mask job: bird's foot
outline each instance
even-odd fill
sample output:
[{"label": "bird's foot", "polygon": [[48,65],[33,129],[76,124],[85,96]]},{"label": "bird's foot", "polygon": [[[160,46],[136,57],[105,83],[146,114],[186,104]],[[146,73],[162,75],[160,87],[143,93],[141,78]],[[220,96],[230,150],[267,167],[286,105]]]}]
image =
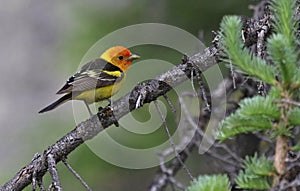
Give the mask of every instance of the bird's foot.
[{"label": "bird's foot", "polygon": [[[113,113],[113,109],[110,105],[104,108],[100,107],[99,106],[97,115],[99,119],[102,124],[105,122],[107,123],[112,122],[115,126],[119,127],[119,125],[118,121],[115,117]],[[105,119],[107,120],[104,120]]]}]

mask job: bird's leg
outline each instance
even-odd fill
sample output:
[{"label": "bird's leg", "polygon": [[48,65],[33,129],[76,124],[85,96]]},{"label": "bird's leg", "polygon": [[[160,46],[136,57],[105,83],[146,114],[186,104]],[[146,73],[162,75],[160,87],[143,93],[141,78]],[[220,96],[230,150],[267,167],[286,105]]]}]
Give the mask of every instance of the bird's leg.
[{"label": "bird's leg", "polygon": [[106,119],[112,120],[116,127],[120,127],[119,126],[118,120],[115,117],[113,113],[113,110],[111,106],[108,106],[104,108],[100,107],[99,106],[97,115],[101,123],[105,121],[105,119],[108,120]]},{"label": "bird's leg", "polygon": [[[112,103],[111,99],[108,98],[104,100],[107,100],[109,104],[108,103],[108,107],[112,108],[111,107],[111,103]],[[98,112],[99,112],[104,108],[100,106],[99,108],[98,106]]]},{"label": "bird's leg", "polygon": [[112,102],[111,99],[107,98],[106,100],[108,101],[110,106],[111,106]]},{"label": "bird's leg", "polygon": [[[106,100],[107,100],[109,104],[108,105],[111,109],[111,103],[112,103],[111,99],[107,98]],[[100,106],[99,108],[98,106],[98,112],[104,108]]]},{"label": "bird's leg", "polygon": [[84,102],[87,108],[90,115],[91,116],[93,116],[93,113],[92,113],[90,108],[86,101],[84,99]]}]

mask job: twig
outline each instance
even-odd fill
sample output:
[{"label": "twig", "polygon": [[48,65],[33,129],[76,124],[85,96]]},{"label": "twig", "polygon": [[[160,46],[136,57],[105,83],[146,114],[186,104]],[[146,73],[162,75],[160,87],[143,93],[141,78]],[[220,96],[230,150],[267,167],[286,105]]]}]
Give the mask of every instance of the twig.
[{"label": "twig", "polygon": [[175,144],[169,131],[169,129],[167,125],[167,123],[160,108],[159,107],[157,100],[155,100],[154,103],[157,110],[160,116],[164,126],[167,134],[168,136],[169,141],[171,145],[171,147],[172,147],[175,154],[175,155],[180,163],[185,172],[186,172],[191,179],[192,181],[194,178],[190,171],[181,159],[178,152]]},{"label": "twig", "polygon": [[261,58],[264,58],[265,54],[264,56],[265,42],[265,38],[267,31],[268,33],[268,28],[267,26],[263,26],[260,32],[259,32],[257,36],[258,36],[257,39],[257,56]]},{"label": "twig", "polygon": [[[175,189],[173,185],[175,185],[175,186],[184,190],[185,188],[186,187],[177,181],[175,179],[172,175],[173,175],[173,170],[171,167],[169,170],[169,168],[165,166],[165,160],[164,156],[160,157],[159,156],[160,162],[160,169],[163,174],[167,176],[166,177],[167,182],[171,183],[172,190],[176,190]],[[174,152],[173,150],[172,152]]]},{"label": "twig", "polygon": [[[260,139],[270,144],[272,144],[274,143],[269,137],[264,135],[259,132],[258,133],[254,133],[254,135],[258,137]],[[271,147],[276,148],[272,145],[271,145]]]},{"label": "twig", "polygon": [[[182,133],[183,133],[180,137],[180,141],[176,146],[179,150],[183,150],[182,151],[180,155],[182,155],[182,153],[184,153],[188,156],[190,154],[190,150],[188,150],[189,146],[187,147],[185,146],[190,145],[196,143],[196,137],[199,137],[194,135],[194,130],[187,128],[189,125],[184,118],[183,121],[181,121],[178,127],[178,130],[182,129]],[[173,166],[166,166],[165,159],[172,154],[174,154],[174,150],[173,147],[170,147],[166,149],[158,154],[158,157],[160,161],[160,170],[162,174],[161,176],[165,175],[166,179],[162,178],[164,180],[168,179],[168,180],[163,182],[167,183],[165,184],[169,183],[173,184],[175,180],[174,176],[176,173],[174,170]],[[181,184],[177,181],[176,180],[177,186],[175,187],[178,187],[178,184]],[[178,159],[177,158],[173,159],[178,161]],[[174,178],[171,181],[170,179]],[[181,164],[180,162],[179,165]]]},{"label": "twig", "polygon": [[253,10],[254,14],[253,12],[253,18],[255,19],[259,19],[264,16],[266,12],[265,13],[265,8],[269,0],[262,0],[256,5],[249,5],[249,9],[252,10]]},{"label": "twig", "polygon": [[[155,177],[149,189],[147,190],[152,191],[162,191],[168,185],[169,181],[169,177],[174,176],[181,168],[181,162],[179,162],[178,158],[175,157],[175,158],[171,160],[171,164],[167,167],[166,168],[168,173],[162,172],[160,168],[160,170]],[[180,154],[180,160],[184,162],[188,157],[188,153],[195,148],[196,144],[196,140],[200,137],[196,134],[190,142],[186,147]]]},{"label": "twig", "polygon": [[86,190],[91,191],[93,190],[87,185],[87,184],[80,176],[70,165],[66,160],[67,159],[63,159],[62,161],[65,165],[72,173],[80,182],[86,189]]},{"label": "twig", "polygon": [[56,168],[56,164],[53,154],[49,154],[47,158],[48,166],[48,170],[51,176],[52,180],[52,185],[51,183],[52,189],[53,187],[55,191],[62,191],[62,187],[59,179],[58,173]]},{"label": "twig", "polygon": [[293,101],[293,100],[286,99],[282,99],[276,102],[278,102],[285,103],[299,107],[300,107],[300,102]]},{"label": "twig", "polygon": [[232,166],[239,167],[240,167],[239,163],[234,162],[225,158],[224,155],[220,154],[219,154],[216,152],[214,152],[210,150],[207,151],[208,155],[210,155],[212,157],[217,159],[223,162]]},{"label": "twig", "polygon": [[36,171],[33,172],[32,185],[32,191],[36,191],[36,181],[37,183],[36,179],[37,175]]},{"label": "twig", "polygon": [[[186,120],[188,124],[185,125],[191,125],[193,129],[197,129],[197,133],[194,135],[193,139],[189,142],[187,147],[181,152],[180,156],[182,161],[185,161],[189,155],[187,154],[197,146],[197,142],[200,138],[204,136],[204,132],[202,130],[207,123],[209,118],[205,112],[202,112],[199,118],[199,125],[194,121],[191,115],[188,111],[187,105],[183,103],[183,96],[194,96],[192,92],[183,92],[179,97],[179,103],[180,101],[182,111],[185,116],[184,120]],[[181,164],[176,157],[172,161],[171,165],[166,166],[162,163],[160,170],[155,177],[148,191],[161,191],[165,189],[169,182],[171,176],[175,176],[178,171],[181,168]],[[212,147],[219,147],[223,149],[227,152],[229,156],[235,159],[235,161],[227,159],[224,154],[222,155],[210,150],[207,151],[207,154],[219,160],[236,168],[241,166],[238,161],[242,161],[227,145],[223,144],[218,144],[214,143]],[[232,89],[232,82],[229,78],[225,78],[223,84],[223,85],[218,87],[212,94],[214,97],[222,96],[226,93],[223,93]],[[166,156],[172,151],[169,149],[163,152]],[[239,80],[239,83],[242,83],[242,80]],[[161,158],[160,161],[164,161]],[[250,91],[253,92],[255,91]],[[234,171],[237,169],[233,170]]]},{"label": "twig", "polygon": [[230,60],[230,71],[233,83],[233,89],[236,89],[236,79],[234,70],[233,65],[231,59]]},{"label": "twig", "polygon": [[202,99],[203,99],[205,104],[204,111],[208,111],[209,112],[211,111],[210,106],[206,93],[205,89],[204,84],[201,77],[200,72],[197,68],[195,71],[196,72],[196,76],[200,90],[202,95]]},{"label": "twig", "polygon": [[[241,160],[228,146],[224,144],[215,143],[215,140],[205,135],[201,128],[199,128],[195,121],[192,119],[191,114],[190,114],[186,105],[183,101],[182,97],[185,96],[193,96],[191,95],[186,92],[179,96],[179,101],[184,114],[187,120],[190,124],[202,138],[202,140],[206,140],[207,142],[215,147],[218,147],[223,149],[234,159],[239,162],[241,162]],[[228,81],[224,81],[228,83],[224,86],[229,89],[231,87],[232,83],[233,82]],[[216,155],[212,155],[219,159],[223,160],[225,158]],[[226,160],[227,163],[236,164],[236,163]],[[216,92],[219,92],[221,91],[218,89],[214,91]],[[213,93],[213,95],[216,95],[216,93]],[[226,91],[226,90],[227,89],[223,90]],[[222,92],[221,94],[223,95]],[[221,93],[217,93],[219,94]]]},{"label": "twig", "polygon": [[45,188],[41,179],[38,179],[37,182],[40,189],[40,191],[45,191]]},{"label": "twig", "polygon": [[176,109],[175,108],[171,102],[169,98],[165,93],[163,96],[167,102],[170,108],[173,113],[176,113]]},{"label": "twig", "polygon": [[[34,169],[32,175],[32,191],[36,191],[37,188],[37,184],[40,189],[40,191],[44,191],[46,190],[43,184],[42,177],[40,177],[38,176],[36,167],[38,166],[34,165],[33,167]],[[33,162],[40,157],[42,156],[38,153],[36,153],[33,158],[31,162]]]},{"label": "twig", "polygon": [[197,92],[194,85],[194,71],[191,71],[191,84],[194,95],[197,95]]},{"label": "twig", "polygon": [[[265,48],[265,39],[266,33],[267,33],[269,29],[267,25],[263,26],[260,32],[258,32],[257,39],[257,43],[256,47],[257,51],[257,56],[261,58],[265,58],[264,50]],[[258,94],[263,95],[261,96],[266,96],[267,94],[266,88],[266,84],[261,81],[260,80],[258,87]]]},{"label": "twig", "polygon": [[186,187],[174,179],[173,177],[169,177],[169,181],[173,184],[171,185],[174,185],[178,188],[182,190],[186,190]]}]

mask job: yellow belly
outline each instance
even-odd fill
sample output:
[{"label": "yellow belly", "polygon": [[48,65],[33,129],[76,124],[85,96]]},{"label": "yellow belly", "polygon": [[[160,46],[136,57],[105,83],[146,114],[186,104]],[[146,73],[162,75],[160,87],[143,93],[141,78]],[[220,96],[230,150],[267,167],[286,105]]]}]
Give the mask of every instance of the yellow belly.
[{"label": "yellow belly", "polygon": [[120,90],[121,87],[125,80],[126,79],[124,79],[119,82],[118,82],[113,85],[108,86],[95,89],[93,89],[83,92],[77,96],[72,99],[79,100],[83,100],[90,104],[94,102],[98,102],[103,100],[109,98]]}]

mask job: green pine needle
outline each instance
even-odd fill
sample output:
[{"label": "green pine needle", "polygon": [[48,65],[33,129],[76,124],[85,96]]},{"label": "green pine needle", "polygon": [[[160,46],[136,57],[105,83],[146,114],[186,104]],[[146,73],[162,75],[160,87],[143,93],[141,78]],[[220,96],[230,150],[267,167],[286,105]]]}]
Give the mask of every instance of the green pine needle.
[{"label": "green pine needle", "polygon": [[[277,34],[273,35],[268,41],[268,52],[271,58],[278,67],[280,68],[282,79],[285,85],[290,85],[294,80],[293,86],[300,86],[300,73],[297,64],[299,53],[297,50],[296,36],[296,32],[299,21],[298,21],[293,18],[294,12],[296,9],[296,0],[273,0],[271,3],[271,9],[274,15],[273,21],[273,25]],[[285,86],[284,88],[290,88]]]},{"label": "green pine needle", "polygon": [[296,126],[296,125],[300,125],[300,108],[298,107],[297,107],[293,108],[293,109],[289,115],[288,118],[290,124]]},{"label": "green pine needle", "polygon": [[268,130],[272,128],[272,120],[279,120],[280,116],[280,112],[278,108],[274,103],[272,97],[267,97],[257,96],[252,98],[248,98],[241,101],[240,105],[240,109],[238,109],[235,113],[228,117],[222,122],[220,126],[220,130],[216,134],[216,138],[222,141],[236,135],[243,133],[258,131],[263,131]]},{"label": "green pine needle", "polygon": [[296,1],[294,0],[275,0],[271,1],[271,9],[274,14],[273,25],[275,29],[275,32],[281,34],[286,38],[288,43],[293,44],[294,44],[295,40],[295,36],[298,23],[293,17],[294,12],[296,9]]},{"label": "green pine needle", "polygon": [[240,103],[240,107],[239,111],[241,115],[247,116],[249,117],[255,115],[262,115],[269,118],[279,120],[280,116],[280,112],[278,108],[274,102],[272,98],[268,97],[256,96],[252,98],[247,98],[241,101]]},{"label": "green pine needle", "polygon": [[262,116],[256,116],[246,117],[242,115],[241,116],[239,112],[236,112],[230,116],[225,119],[221,124],[220,130],[216,133],[216,139],[223,141],[229,138],[237,135],[243,133],[251,132],[262,131],[268,130],[272,128],[272,124],[270,119],[266,117]]},{"label": "green pine needle", "polygon": [[249,170],[255,174],[257,175],[264,176],[270,176],[270,175],[275,173],[276,172],[274,167],[272,161],[268,160],[265,156],[263,156],[259,158],[258,157],[257,153],[254,153],[256,154],[252,157],[246,156],[246,158],[244,161],[244,168]]},{"label": "green pine needle", "polygon": [[202,176],[199,176],[198,179],[193,181],[191,185],[187,189],[187,191],[231,191],[230,184],[228,177],[225,175],[214,175],[208,176],[210,175],[206,175]]},{"label": "green pine needle", "polygon": [[236,177],[235,182],[236,182],[238,186],[237,186],[238,188],[247,189],[268,190],[266,189],[269,189],[271,187],[269,182],[268,177],[263,177],[252,174],[247,171],[240,171],[239,175]]},{"label": "green pine needle", "polygon": [[268,97],[273,100],[277,100],[281,99],[281,89],[280,91],[279,87],[274,86],[272,87],[271,88],[269,92]]},{"label": "green pine needle", "polygon": [[295,152],[299,152],[300,150],[300,140],[296,145],[291,148],[291,150]]},{"label": "green pine needle", "polygon": [[280,69],[280,71],[282,78],[284,84],[289,84],[295,79],[293,78],[298,78],[297,66],[298,54],[297,56],[296,46],[289,43],[288,44],[288,40],[284,35],[280,34],[274,34],[268,41],[268,52],[270,56],[273,61]]},{"label": "green pine needle", "polygon": [[273,165],[272,161],[268,160],[267,160],[265,156],[260,157],[259,159],[256,153],[253,157],[249,157],[248,155],[244,161],[244,172],[242,169],[239,173],[235,180],[239,188],[248,189],[257,189],[262,190],[269,189],[270,187],[270,176],[276,172]]}]

